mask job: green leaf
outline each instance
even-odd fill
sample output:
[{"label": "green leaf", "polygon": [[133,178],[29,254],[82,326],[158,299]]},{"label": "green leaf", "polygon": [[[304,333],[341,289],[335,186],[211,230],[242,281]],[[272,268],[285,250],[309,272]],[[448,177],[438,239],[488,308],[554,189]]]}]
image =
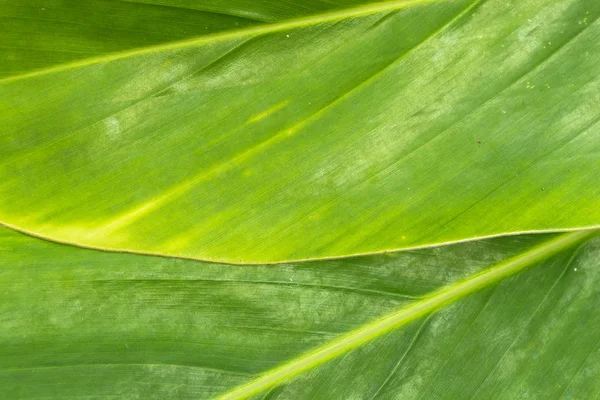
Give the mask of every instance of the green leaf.
[{"label": "green leaf", "polygon": [[0,68],[0,394],[10,399],[355,399],[591,399],[600,392],[600,316],[598,312],[600,270],[600,124],[600,3],[596,0],[398,0],[375,2],[364,0],[23,0],[0,3],[2,50]]},{"label": "green leaf", "polygon": [[600,316],[595,310],[600,299],[596,288],[600,282],[600,239],[591,239],[593,232],[506,237],[407,252],[267,266],[237,266],[90,250],[55,244],[4,229],[0,231],[0,316],[0,387],[7,398],[97,398],[192,399],[206,398],[239,399],[277,387],[263,397],[272,399],[423,398],[455,399],[460,398],[592,398],[600,388],[596,377],[600,370]]},{"label": "green leaf", "polygon": [[[378,3],[347,3],[348,7],[330,9],[322,2],[257,2],[249,7],[239,2],[161,2],[162,6],[122,2],[100,2],[98,14],[90,15],[89,8],[67,1],[55,3],[69,9],[58,37],[40,4],[32,0],[29,7],[2,5],[0,9],[55,47],[67,46],[63,36],[88,48],[90,36],[102,42],[89,57],[62,64],[36,47],[36,35],[21,35],[8,42],[45,61],[32,66],[23,60],[9,70],[22,71],[47,64],[45,69],[13,75],[0,81],[0,220],[11,227],[53,240],[91,247],[237,263],[257,263],[338,257],[432,245],[521,232],[569,230],[600,225],[599,165],[600,133],[599,1],[595,0],[534,0],[511,3],[504,0],[393,1]],[[115,25],[158,29],[155,37],[118,28],[102,39],[91,26],[117,13]],[[184,19],[215,20],[211,33],[201,37]],[[240,26],[224,14],[261,19]],[[182,24],[167,24],[166,12]],[[197,13],[187,10],[188,5],[205,11]],[[148,22],[151,17],[164,22],[156,25]]]}]

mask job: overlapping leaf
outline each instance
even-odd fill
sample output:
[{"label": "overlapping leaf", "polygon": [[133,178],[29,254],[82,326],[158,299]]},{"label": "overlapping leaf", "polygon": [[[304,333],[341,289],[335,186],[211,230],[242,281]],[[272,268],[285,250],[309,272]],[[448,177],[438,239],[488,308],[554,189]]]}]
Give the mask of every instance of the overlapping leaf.
[{"label": "overlapping leaf", "polygon": [[[272,266],[230,266],[191,261],[79,249],[34,239],[5,229],[1,231],[0,276],[0,387],[8,399],[58,398],[105,398],[190,399],[211,398],[230,393],[231,398],[241,398],[257,389],[271,399],[426,398],[470,398],[502,399],[529,396],[536,398],[588,398],[598,391],[600,317],[596,310],[599,299],[600,240],[584,241],[587,233],[510,237],[392,254]],[[351,352],[327,364],[342,342]],[[294,359],[303,354],[314,354],[319,347],[322,354],[308,363]],[[520,273],[495,285],[508,263],[510,274]],[[376,322],[385,316],[396,320],[391,328]],[[445,307],[435,315],[428,314],[446,301]],[[450,289],[453,297],[441,300]],[[288,379],[303,371],[297,381]],[[344,337],[354,331],[352,341]],[[287,371],[279,377],[277,368]]]},{"label": "overlapping leaf", "polygon": [[97,57],[11,78],[0,83],[2,107],[0,221],[51,239],[90,246],[231,262],[255,263],[343,256],[441,243],[514,232],[569,229],[596,226],[600,223],[599,145],[599,4],[596,0],[528,1],[524,2],[451,0],[438,2],[392,2],[256,27]]}]

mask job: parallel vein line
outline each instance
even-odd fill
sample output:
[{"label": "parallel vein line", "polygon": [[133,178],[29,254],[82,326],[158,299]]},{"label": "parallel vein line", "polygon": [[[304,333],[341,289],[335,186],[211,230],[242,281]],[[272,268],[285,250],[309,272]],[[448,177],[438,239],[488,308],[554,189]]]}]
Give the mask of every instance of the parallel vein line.
[{"label": "parallel vein line", "polygon": [[[464,342],[477,320],[484,314],[491,302],[495,295],[497,291],[497,285],[489,294],[483,305],[479,309],[477,313],[471,320],[466,328],[449,353],[445,353],[445,361],[442,365],[438,365],[437,369],[434,375],[428,380],[435,382],[438,377],[447,366],[454,355]],[[421,400],[426,393],[421,393],[421,395],[414,400]]]},{"label": "parallel vein line", "polygon": [[565,394],[567,393],[569,389],[572,385],[575,380],[575,379],[581,372],[592,357],[599,349],[600,351],[600,339],[599,339],[594,346],[590,351],[576,372],[575,372],[565,388],[562,392],[557,398],[558,399],[564,398]]},{"label": "parallel vein line", "polygon": [[420,326],[416,333],[413,337],[409,345],[397,362],[395,364],[388,375],[371,398],[371,400],[375,400],[386,386],[387,386],[402,364],[404,360],[414,347],[415,344],[421,336],[425,329],[431,316],[428,316],[423,322]]},{"label": "parallel vein line", "polygon": [[[146,1],[139,0],[135,1],[129,0],[118,0],[124,3],[135,4],[140,4],[160,8],[168,9],[185,10],[189,12],[193,12],[209,14],[213,14],[221,16],[230,17],[265,23],[270,21],[261,19],[250,17],[241,13],[237,14],[220,11],[208,8],[195,8],[187,6],[184,4],[176,4],[172,5],[168,4],[158,4]],[[203,6],[200,4],[194,4],[200,7]]]},{"label": "parallel vein line", "polygon": [[84,364],[78,363],[80,364],[67,364],[57,365],[10,368],[4,368],[0,369],[0,373],[18,372],[25,371],[70,368],[100,367],[105,368],[122,366],[127,367],[137,366],[142,367],[171,367],[191,369],[201,369],[218,373],[248,377],[253,375],[247,373],[214,368],[194,365],[159,363],[94,363]]},{"label": "parallel vein line", "polygon": [[[563,270],[548,290],[536,308],[530,316],[527,322],[522,324],[523,328],[527,326],[533,321],[550,297],[550,296],[559,283],[564,277],[571,265],[578,255],[580,246],[578,246],[573,252],[573,253],[567,262]],[[499,367],[502,363],[507,355],[517,342],[523,336],[524,328],[522,333],[516,336],[486,376],[483,381],[480,382],[479,387],[476,392],[471,395],[469,399],[477,399],[476,395],[482,390],[484,383],[488,381],[488,380]]]}]

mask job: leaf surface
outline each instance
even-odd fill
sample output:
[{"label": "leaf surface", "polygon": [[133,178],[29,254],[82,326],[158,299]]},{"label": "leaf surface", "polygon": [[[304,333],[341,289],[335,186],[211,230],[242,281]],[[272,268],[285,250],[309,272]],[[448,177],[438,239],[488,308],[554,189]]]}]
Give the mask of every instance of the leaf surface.
[{"label": "leaf surface", "polygon": [[[0,33],[0,40],[3,44],[3,61],[0,77],[17,75],[61,64],[117,52],[204,36],[211,36],[237,30],[310,17],[341,13],[363,14],[379,4],[359,0],[339,1],[335,3],[319,0],[309,0],[301,2],[291,2],[283,0],[268,1],[262,0],[257,1],[181,0],[98,0],[85,2],[73,0],[20,0],[17,5],[2,1],[0,20],[5,28]],[[399,6],[409,0],[392,1]]]},{"label": "leaf surface", "polygon": [[[75,41],[98,35],[85,31],[114,7],[125,10],[119,20],[167,31],[154,38],[115,29],[111,34],[128,38],[116,47],[110,34],[91,56],[66,63],[39,53],[51,66],[0,80],[0,220],[8,226],[55,240],[84,246],[237,263],[259,263],[336,257],[426,246],[520,232],[568,230],[600,225],[600,169],[599,3],[595,0],[470,1],[462,0],[339,4],[283,2],[177,2],[162,1],[162,6],[125,2],[100,2],[97,16],[63,1]],[[163,12],[183,18],[215,18],[213,33],[199,36],[185,25],[145,24],[144,17],[163,19]],[[50,39],[48,21],[36,25],[26,17],[39,3],[16,8],[23,18],[7,17]],[[225,14],[262,19],[238,27],[220,19]],[[19,47],[35,49],[35,35],[20,35]],[[2,3],[0,11],[17,13],[15,6]],[[12,69],[26,71],[32,64],[22,63]],[[187,12],[192,3],[203,13]],[[135,41],[143,37],[151,44]]]},{"label": "leaf surface", "polygon": [[0,230],[0,316],[0,386],[9,399],[60,398],[108,398],[189,399],[212,398],[237,399],[260,393],[259,398],[281,399],[414,398],[472,398],[503,399],[524,397],[545,398],[591,398],[600,389],[594,376],[600,372],[598,290],[600,275],[600,241],[589,232],[507,237],[408,252],[267,266],[239,266],[97,251],[55,244],[4,229]]},{"label": "leaf surface", "polygon": [[600,272],[600,242],[592,228],[600,226],[600,7],[598,0],[412,0],[371,2],[360,0],[253,1],[179,0],[24,0],[13,4],[0,0],[2,52],[0,70],[0,393],[11,399],[70,398],[103,399],[480,399],[592,399],[600,390],[600,314],[596,313]]}]

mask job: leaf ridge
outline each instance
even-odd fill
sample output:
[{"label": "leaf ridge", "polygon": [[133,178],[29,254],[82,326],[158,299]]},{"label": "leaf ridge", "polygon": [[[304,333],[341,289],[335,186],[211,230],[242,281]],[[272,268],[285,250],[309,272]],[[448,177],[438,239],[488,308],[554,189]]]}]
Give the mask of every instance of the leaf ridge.
[{"label": "leaf ridge", "polygon": [[600,229],[600,225],[581,226],[565,229],[548,229],[516,231],[509,231],[496,234],[468,237],[463,239],[430,243],[411,247],[404,247],[400,248],[386,249],[380,251],[346,254],[341,256],[319,257],[286,260],[267,262],[246,262],[224,261],[200,258],[189,256],[175,255],[146,251],[141,251],[126,249],[114,249],[105,247],[82,244],[54,238],[41,234],[1,221],[0,226],[28,236],[49,242],[72,247],[121,254],[132,254],[175,259],[198,261],[216,264],[229,265],[276,265],[294,263],[302,263],[320,260],[335,260],[382,254],[386,254],[438,247],[487,239],[510,236],[514,236],[530,234],[539,234],[581,232]]}]

